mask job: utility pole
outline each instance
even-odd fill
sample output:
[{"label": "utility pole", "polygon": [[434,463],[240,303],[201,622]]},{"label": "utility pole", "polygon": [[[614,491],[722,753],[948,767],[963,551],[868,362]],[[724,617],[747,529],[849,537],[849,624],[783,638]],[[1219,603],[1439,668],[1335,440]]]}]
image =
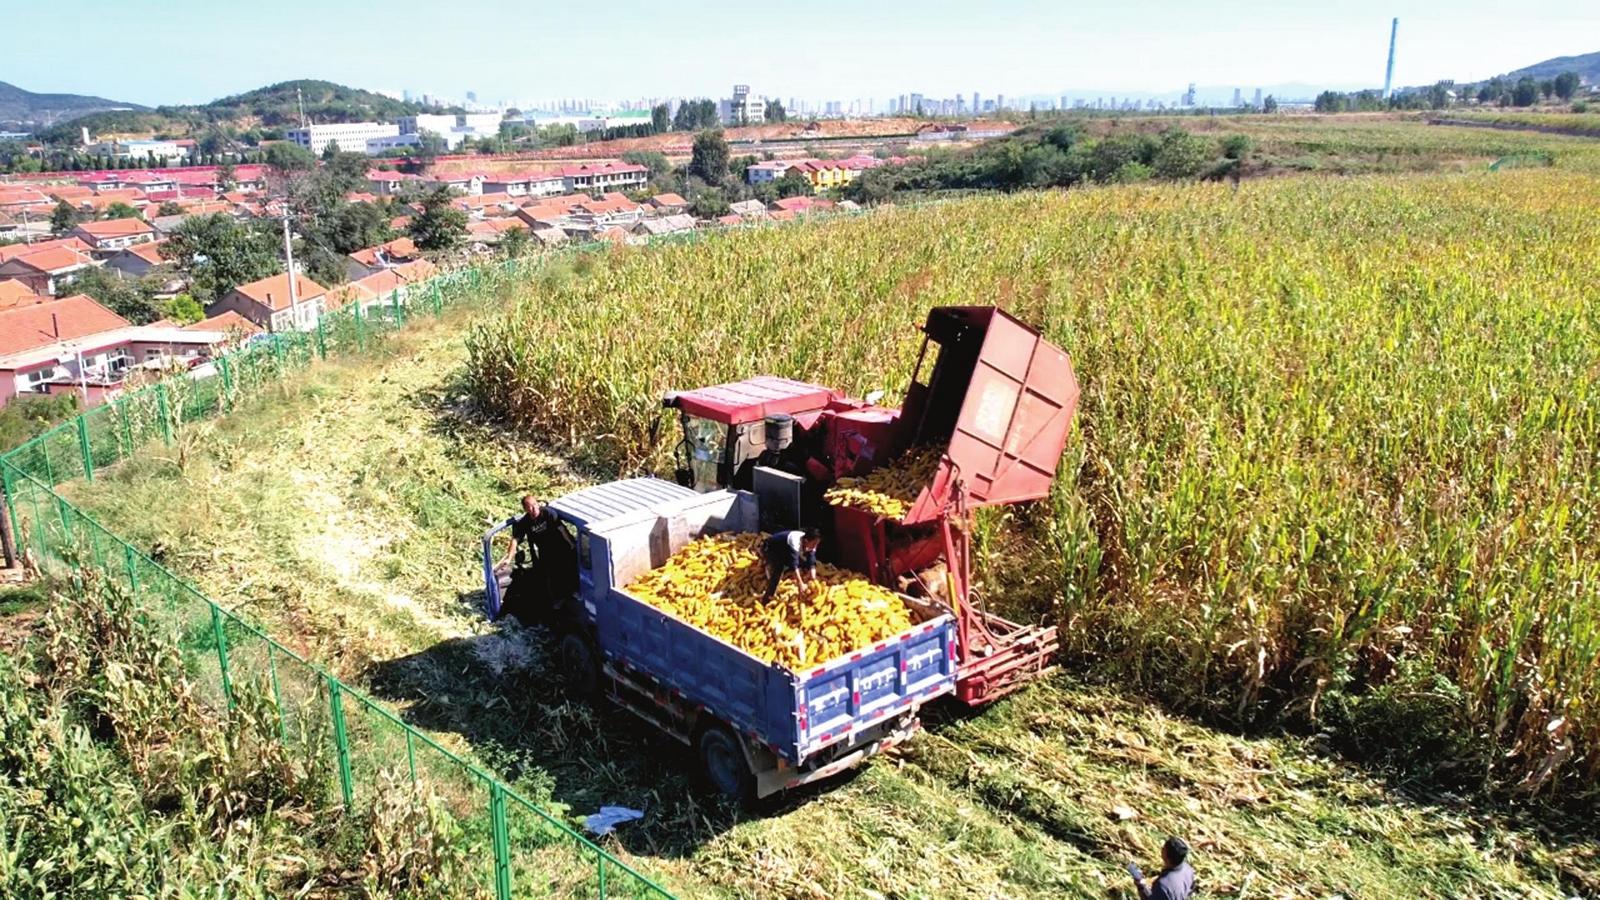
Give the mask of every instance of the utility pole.
[{"label": "utility pole", "polygon": [[307,127],[307,123],[304,109],[303,98],[303,92],[298,86],[296,90],[297,98],[297,102],[301,127],[303,128]]},{"label": "utility pole", "polygon": [[297,307],[298,303],[297,294],[296,275],[293,258],[290,225],[290,215],[286,209],[283,219],[283,226],[284,248],[288,278],[289,304],[291,319],[297,319],[298,314]]}]

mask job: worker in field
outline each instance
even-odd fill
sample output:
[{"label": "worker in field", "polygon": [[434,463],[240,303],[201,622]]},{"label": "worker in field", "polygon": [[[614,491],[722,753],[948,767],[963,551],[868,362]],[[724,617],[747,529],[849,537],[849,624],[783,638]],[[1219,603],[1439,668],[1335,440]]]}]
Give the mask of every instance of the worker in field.
[{"label": "worker in field", "polygon": [[762,602],[768,602],[774,597],[777,587],[785,575],[791,573],[799,590],[803,593],[808,590],[807,576],[813,584],[817,583],[817,551],[820,544],[820,534],[816,528],[807,528],[775,532],[763,541],[763,553],[768,579]]},{"label": "worker in field", "polygon": [[1129,862],[1127,868],[1134,880],[1136,889],[1141,900],[1188,900],[1194,891],[1195,873],[1187,861],[1189,847],[1180,837],[1168,836],[1161,850],[1164,867],[1158,875],[1147,882],[1136,863]]},{"label": "worker in field", "polygon": [[521,497],[523,513],[511,519],[511,544],[499,567],[510,567],[510,583],[504,603],[505,611],[522,619],[543,620],[560,605],[564,593],[575,581],[571,539],[555,513],[531,495]]}]

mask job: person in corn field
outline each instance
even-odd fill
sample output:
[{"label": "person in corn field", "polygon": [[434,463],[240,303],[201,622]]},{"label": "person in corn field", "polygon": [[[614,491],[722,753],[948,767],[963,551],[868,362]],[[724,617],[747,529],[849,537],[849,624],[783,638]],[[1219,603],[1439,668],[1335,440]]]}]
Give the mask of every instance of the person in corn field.
[{"label": "person in corn field", "polygon": [[511,519],[511,544],[499,568],[510,568],[510,583],[506,592],[505,611],[522,619],[544,619],[561,605],[563,588],[576,579],[570,538],[555,512],[531,495],[521,497],[523,513]]},{"label": "person in corn field", "polygon": [[763,555],[768,578],[766,589],[762,599],[763,604],[771,600],[784,575],[792,573],[796,584],[803,594],[807,589],[807,575],[813,583],[817,583],[817,552],[820,542],[820,534],[816,528],[806,528],[775,532],[763,541]]},{"label": "person in corn field", "polygon": [[1163,870],[1154,878],[1146,882],[1137,864],[1130,861],[1127,866],[1141,900],[1188,900],[1194,891],[1195,873],[1187,861],[1189,847],[1181,838],[1169,835],[1162,847]]}]

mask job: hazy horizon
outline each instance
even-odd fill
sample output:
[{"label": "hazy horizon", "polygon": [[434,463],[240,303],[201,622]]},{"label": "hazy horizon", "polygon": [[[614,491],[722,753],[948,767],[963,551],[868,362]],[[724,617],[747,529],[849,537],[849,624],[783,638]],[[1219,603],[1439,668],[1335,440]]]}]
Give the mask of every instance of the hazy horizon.
[{"label": "hazy horizon", "polygon": [[[1202,7],[1150,0],[1065,6],[1032,0],[1008,0],[982,5],[949,2],[850,4],[819,0],[796,12],[720,2],[663,6],[620,2],[601,7],[549,2],[534,7],[487,0],[465,0],[444,10],[412,0],[397,0],[383,9],[336,7],[303,0],[282,0],[270,12],[218,9],[197,0],[173,0],[160,8],[94,1],[69,7],[27,5],[4,14],[14,37],[0,79],[34,92],[91,94],[144,105],[202,102],[294,78],[318,78],[374,90],[426,92],[457,99],[474,90],[482,103],[567,97],[612,100],[673,96],[725,96],[735,82],[772,97],[853,100],[919,92],[931,97],[970,95],[1050,96],[1066,93],[1173,94],[1192,82],[1204,87],[1381,86],[1392,16],[1401,18],[1395,85],[1485,78],[1553,57],[1600,51],[1600,8],[1508,18],[1500,5],[1474,0],[1451,4],[1355,1],[1319,9],[1225,0]],[[72,36],[73,65],[61,66],[63,35]],[[181,65],[161,62],[163,48],[176,49]]]}]

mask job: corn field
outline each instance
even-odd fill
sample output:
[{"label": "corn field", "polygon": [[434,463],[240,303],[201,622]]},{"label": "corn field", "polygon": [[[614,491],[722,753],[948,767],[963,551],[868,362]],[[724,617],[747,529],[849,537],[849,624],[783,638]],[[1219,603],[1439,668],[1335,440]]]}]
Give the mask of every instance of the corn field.
[{"label": "corn field", "polygon": [[680,247],[611,251],[587,276],[525,284],[513,309],[469,335],[471,382],[480,401],[525,428],[623,470],[660,468],[676,423],[658,418],[662,392],[771,372],[893,398],[906,387],[928,306],[996,303],[1041,328],[1072,355],[1085,389],[1077,427],[1049,509],[1019,510],[1018,602],[1062,624],[1064,651],[1082,670],[1150,690],[1183,707],[1251,722],[1282,717],[1311,721],[1369,695],[1403,699],[1482,752],[1471,777],[1524,792],[1587,793],[1600,767],[1600,331],[1599,179],[1550,169],[1455,176],[1272,180],[1233,193],[1224,185],[1156,186],[971,200],[870,214],[829,224],[744,231]]}]

